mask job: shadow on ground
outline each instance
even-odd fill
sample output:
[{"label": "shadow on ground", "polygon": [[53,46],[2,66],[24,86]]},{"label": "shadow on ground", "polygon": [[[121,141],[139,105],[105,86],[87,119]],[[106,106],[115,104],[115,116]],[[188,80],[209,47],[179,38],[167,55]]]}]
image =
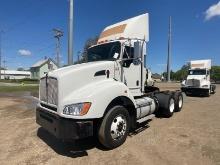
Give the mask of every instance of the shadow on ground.
[{"label": "shadow on ground", "polygon": [[55,138],[54,136],[49,133],[41,127],[42,128],[39,128],[37,132],[37,136],[42,140],[56,152],[57,154],[73,158],[88,156],[87,150],[90,150],[94,148],[100,148],[101,149],[104,150],[104,148],[101,148],[99,147],[101,147],[98,143],[97,139],[93,137],[87,138],[82,140],[78,140],[73,142],[64,142]]},{"label": "shadow on ground", "polygon": [[[197,98],[206,98],[210,96],[199,94],[188,94],[185,96],[190,97],[191,97],[194,98],[192,97]],[[211,96],[213,93],[210,94],[210,95]]]},{"label": "shadow on ground", "polygon": [[[88,152],[86,151],[96,148],[103,151],[108,151],[108,149],[104,148],[98,141],[98,139],[94,136],[95,137],[90,137],[85,139],[77,140],[73,142],[64,142],[55,138],[54,136],[41,127],[40,127],[37,132],[37,136],[55,151],[57,154],[73,158],[88,156]],[[138,125],[138,127],[134,130],[129,133],[129,137],[132,137],[140,133],[148,128],[149,128],[148,122],[146,122],[146,123]]]}]

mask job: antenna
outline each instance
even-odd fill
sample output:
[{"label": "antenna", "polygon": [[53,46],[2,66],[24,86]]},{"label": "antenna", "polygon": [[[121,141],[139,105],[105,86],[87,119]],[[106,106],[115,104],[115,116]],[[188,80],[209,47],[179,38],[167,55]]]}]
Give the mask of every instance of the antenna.
[{"label": "antenna", "polygon": [[172,21],[171,23],[172,19],[170,15],[169,21],[169,25],[168,40],[168,51],[167,66],[167,81],[170,82],[170,67],[171,59],[170,61],[171,55],[171,25]]}]

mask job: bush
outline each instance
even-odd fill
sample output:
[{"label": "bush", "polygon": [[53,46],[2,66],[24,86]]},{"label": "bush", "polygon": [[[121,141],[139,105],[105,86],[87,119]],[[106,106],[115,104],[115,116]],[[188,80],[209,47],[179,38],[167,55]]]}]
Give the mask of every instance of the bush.
[{"label": "bush", "polygon": [[23,78],[25,79],[15,79],[3,80],[5,79],[0,80],[0,82],[11,83],[18,83],[33,84],[38,84],[39,82],[39,80],[35,79]]}]

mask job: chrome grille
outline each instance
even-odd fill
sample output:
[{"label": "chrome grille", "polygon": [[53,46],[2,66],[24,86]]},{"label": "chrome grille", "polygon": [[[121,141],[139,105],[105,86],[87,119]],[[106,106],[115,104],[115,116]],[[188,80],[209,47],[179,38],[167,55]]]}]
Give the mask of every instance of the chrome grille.
[{"label": "chrome grille", "polygon": [[56,78],[50,77],[46,77],[48,78],[44,77],[46,78],[41,79],[40,86],[40,100],[50,104],[57,105],[58,103],[58,82]]},{"label": "chrome grille", "polygon": [[46,92],[47,94],[46,89],[46,78],[42,78],[40,81],[40,100],[46,102],[47,102],[47,95]]},{"label": "chrome grille", "polygon": [[186,83],[187,86],[198,87],[200,87],[200,81],[195,79],[188,79]]}]

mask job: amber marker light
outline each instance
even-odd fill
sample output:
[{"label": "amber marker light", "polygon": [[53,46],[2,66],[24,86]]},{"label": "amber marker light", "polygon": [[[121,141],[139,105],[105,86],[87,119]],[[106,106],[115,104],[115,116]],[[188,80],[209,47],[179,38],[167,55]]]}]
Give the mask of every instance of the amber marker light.
[{"label": "amber marker light", "polygon": [[80,116],[82,116],[86,114],[87,114],[87,113],[89,110],[91,106],[91,103],[87,102],[85,104],[84,102],[82,109],[80,113]]}]

